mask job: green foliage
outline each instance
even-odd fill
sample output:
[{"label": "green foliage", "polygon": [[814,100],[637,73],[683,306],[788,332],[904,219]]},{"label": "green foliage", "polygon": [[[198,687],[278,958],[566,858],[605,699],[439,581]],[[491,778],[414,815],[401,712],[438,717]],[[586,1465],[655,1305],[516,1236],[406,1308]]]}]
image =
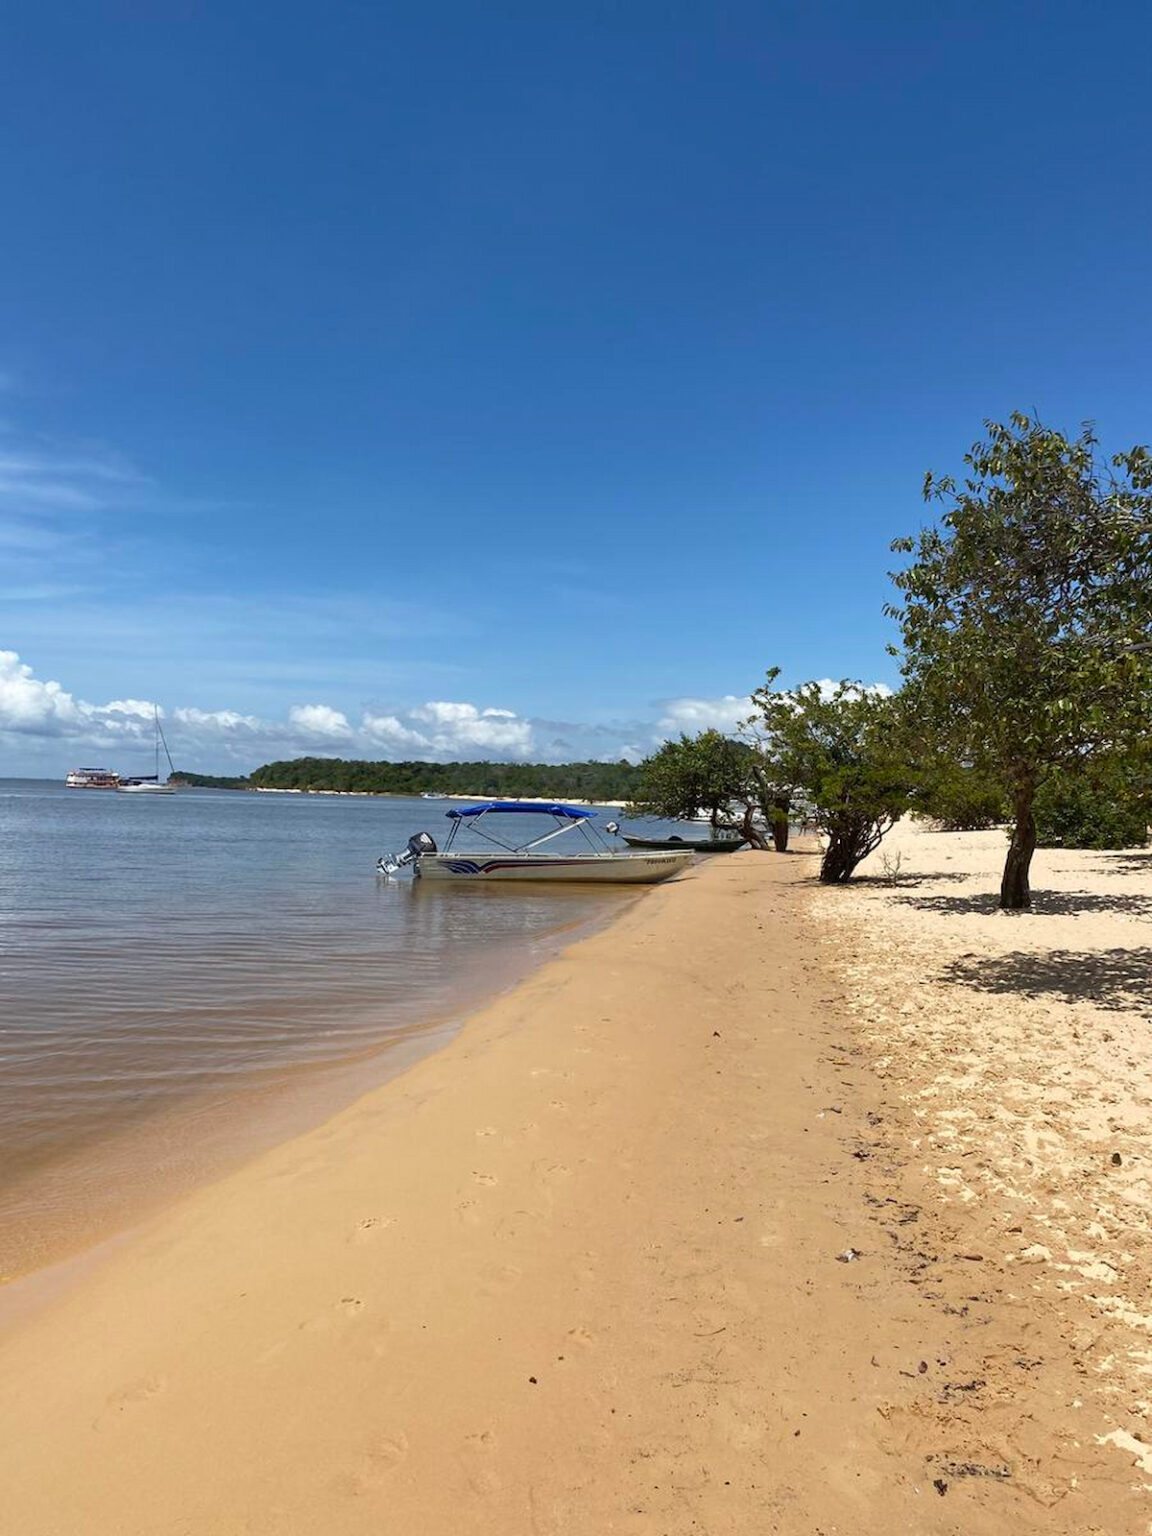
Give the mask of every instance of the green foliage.
[{"label": "green foliage", "polygon": [[1039,788],[1035,807],[1039,845],[1087,849],[1115,849],[1146,846],[1152,813],[1152,797],[1147,779],[1142,780],[1125,765],[1112,763],[1096,774],[1058,770],[1052,773]]},{"label": "green foliage", "polygon": [[987,772],[975,767],[962,765],[947,759],[937,759],[921,766],[915,797],[916,811],[929,818],[945,831],[965,831],[987,829],[1005,821],[1009,814],[1009,801],[1003,786]]},{"label": "green foliage", "polygon": [[637,813],[669,819],[689,819],[706,810],[714,825],[727,818],[734,801],[743,799],[747,788],[750,749],[715,730],[707,730],[692,738],[683,733],[678,740],[668,741],[639,765],[639,777],[634,796],[634,808]]},{"label": "green foliage", "polygon": [[309,757],[271,763],[256,769],[249,777],[250,787],[407,795],[428,793],[500,798],[572,797],[596,801],[622,801],[630,798],[638,781],[638,768],[627,762],[580,762],[565,764],[535,764],[496,762],[388,762]]},{"label": "green foliage", "polygon": [[1152,613],[1152,456],[1140,446],[1103,464],[1089,427],[1074,441],[1018,413],[1007,424],[987,423],[987,437],[965,455],[969,473],[962,482],[927,477],[924,494],[945,506],[940,525],[894,543],[894,550],[915,556],[910,566],[893,576],[904,602],[888,610],[902,623],[906,692],[924,730],[933,733],[938,750],[1003,782],[1011,798],[1014,826],[1001,888],[1002,907],[1029,905],[1028,871],[1036,836],[1034,801],[1040,781],[1054,768],[1085,764],[1096,754],[1122,749],[1147,729],[1150,716],[1149,633]]},{"label": "green foliage", "polygon": [[819,876],[826,884],[848,881],[858,864],[879,845],[884,835],[908,808],[913,779],[903,714],[897,699],[866,691],[861,684],[842,680],[830,694],[814,681],[789,691],[774,691],[775,671],[753,697],[766,743],[769,772],[777,781],[795,786],[811,807],[816,824],[829,837]]},{"label": "green foliage", "polygon": [[186,771],[172,771],[169,776],[169,781],[174,784],[186,785],[191,787],[240,790],[251,787],[247,777],[236,777],[199,774]]}]

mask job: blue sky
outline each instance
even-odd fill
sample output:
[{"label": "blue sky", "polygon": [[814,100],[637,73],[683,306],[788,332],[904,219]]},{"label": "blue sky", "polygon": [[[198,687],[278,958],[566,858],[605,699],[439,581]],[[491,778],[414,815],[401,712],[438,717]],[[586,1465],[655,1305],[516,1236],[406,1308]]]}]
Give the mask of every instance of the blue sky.
[{"label": "blue sky", "polygon": [[894,678],[885,619],[889,538],[921,523],[923,472],[953,468],[985,418],[1027,408],[1070,430],[1091,416],[1109,448],[1152,439],[1152,253],[1146,197],[1152,118],[1146,72],[1152,12],[1138,4],[582,4],[127,4],[45,4],[7,17],[0,102],[0,772],[60,771],[77,759],[128,752],[159,702],[184,765],[208,770],[311,749],[380,756],[601,755],[640,749],[682,723],[727,722],[770,664],[803,677]]}]

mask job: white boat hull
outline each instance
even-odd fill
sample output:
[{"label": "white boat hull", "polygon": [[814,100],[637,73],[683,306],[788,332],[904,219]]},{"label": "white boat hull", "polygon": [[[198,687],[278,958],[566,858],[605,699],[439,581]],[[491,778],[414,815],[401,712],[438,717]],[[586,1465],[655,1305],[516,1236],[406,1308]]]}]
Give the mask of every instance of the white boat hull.
[{"label": "white boat hull", "polygon": [[118,793],[130,794],[171,795],[176,792],[174,787],[168,784],[146,783],[139,783],[135,784],[121,784],[116,787]]},{"label": "white boat hull", "polygon": [[463,881],[492,880],[519,882],[532,881],[578,883],[658,883],[692,866],[695,855],[691,852],[668,851],[643,854],[595,854],[568,856],[508,853],[499,855],[458,853],[421,854],[416,861],[416,874],[422,879]]}]

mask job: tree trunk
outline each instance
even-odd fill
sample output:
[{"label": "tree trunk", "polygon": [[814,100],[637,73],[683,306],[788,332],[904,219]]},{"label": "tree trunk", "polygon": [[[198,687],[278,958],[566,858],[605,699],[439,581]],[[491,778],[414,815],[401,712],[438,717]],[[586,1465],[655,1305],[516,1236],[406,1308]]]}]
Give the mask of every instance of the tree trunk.
[{"label": "tree trunk", "polygon": [[789,813],[787,807],[777,805],[773,807],[772,822],[772,832],[775,850],[780,853],[787,851],[789,839]]},{"label": "tree trunk", "polygon": [[1035,782],[1029,778],[1018,783],[1015,795],[1015,820],[1002,877],[999,907],[1008,910],[1025,910],[1031,907],[1029,876],[1030,865],[1037,841],[1037,832],[1034,810]]},{"label": "tree trunk", "polygon": [[823,856],[819,878],[822,883],[845,883],[850,879],[861,857],[855,850],[851,842],[835,832],[831,832],[828,845]]},{"label": "tree trunk", "polygon": [[754,824],[755,807],[746,804],[743,812],[740,830],[741,834],[751,847],[758,851],[766,851],[767,845],[765,838],[760,831]]}]

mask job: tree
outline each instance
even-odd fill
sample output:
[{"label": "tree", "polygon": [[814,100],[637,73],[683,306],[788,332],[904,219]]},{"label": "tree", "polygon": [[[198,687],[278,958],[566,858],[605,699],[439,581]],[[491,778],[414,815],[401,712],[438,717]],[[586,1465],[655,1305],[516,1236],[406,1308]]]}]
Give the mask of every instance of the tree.
[{"label": "tree", "polygon": [[902,713],[897,699],[868,690],[861,684],[844,680],[829,692],[821,683],[809,682],[793,690],[777,691],[772,686],[778,673],[772,671],[765,686],[753,694],[772,774],[778,782],[796,786],[811,806],[816,824],[829,838],[819,873],[823,883],[842,883],[850,879],[858,864],[879,846],[882,838],[908,807],[912,779]]},{"label": "tree", "polygon": [[1035,811],[1039,845],[1070,848],[1115,849],[1146,846],[1152,813],[1152,777],[1147,760],[1141,763],[1128,756],[1118,757],[1104,755],[1080,773],[1057,769],[1047,776],[1037,792]]},{"label": "tree", "polygon": [[751,824],[748,808],[757,804],[753,774],[755,753],[749,745],[731,739],[714,729],[666,742],[639,765],[639,782],[634,797],[637,812],[669,819],[689,819],[706,810],[714,831],[730,820],[735,806],[745,808],[743,832],[755,846],[763,847],[763,838]]},{"label": "tree", "polygon": [[986,422],[987,437],[964,456],[969,472],[962,482],[927,475],[923,494],[946,506],[940,525],[894,542],[893,549],[916,558],[893,578],[904,601],[887,609],[903,626],[905,688],[921,722],[945,749],[1003,783],[1011,801],[1012,830],[1001,883],[1000,907],[1016,910],[1030,906],[1029,868],[1037,839],[1035,801],[1040,785],[1055,768],[1078,772],[1100,752],[1123,750],[1149,725],[1148,640],[1152,606],[1152,456],[1141,446],[1101,463],[1090,427],[1074,441],[1017,413],[1007,425]]},{"label": "tree", "polygon": [[918,814],[928,817],[943,831],[966,831],[988,829],[1004,822],[1008,814],[1008,798],[1001,783],[981,769],[957,761],[950,756],[929,755],[919,761],[915,797],[915,809]]}]

